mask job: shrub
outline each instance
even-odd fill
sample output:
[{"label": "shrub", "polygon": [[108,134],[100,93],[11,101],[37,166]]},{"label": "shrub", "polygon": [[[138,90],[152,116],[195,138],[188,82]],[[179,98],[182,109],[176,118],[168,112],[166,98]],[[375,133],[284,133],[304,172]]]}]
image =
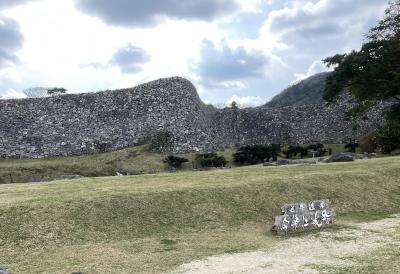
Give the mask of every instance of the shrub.
[{"label": "shrub", "polygon": [[363,135],[360,139],[359,146],[361,150],[361,152],[366,152],[371,153],[375,152],[375,151],[377,147],[377,137],[375,133],[370,133]]},{"label": "shrub", "polygon": [[96,141],[93,141],[93,144],[96,149],[100,152],[103,153],[107,151],[110,147],[111,146],[110,143],[104,142],[98,140],[94,140]]},{"label": "shrub", "polygon": [[173,156],[174,155],[168,155],[163,161],[168,164],[169,167],[177,169],[181,167],[183,163],[188,162],[189,160],[185,158]]},{"label": "shrub", "polygon": [[150,146],[151,150],[159,152],[171,151],[171,149],[173,142],[173,135],[171,132],[167,131],[160,131],[153,134],[150,138]]},{"label": "shrub", "polygon": [[320,143],[316,143],[318,144],[311,144],[307,146],[295,145],[290,146],[285,150],[282,152],[285,154],[288,159],[295,157],[296,157],[299,153],[302,160],[305,156],[308,156],[310,151],[316,151],[316,156],[319,157],[326,155],[328,152],[327,148],[326,150],[324,146],[324,145]]},{"label": "shrub", "polygon": [[378,148],[383,152],[386,153],[390,153],[390,152],[400,148],[400,122],[389,122],[383,127],[378,131],[376,140]]},{"label": "shrub", "polygon": [[310,150],[317,151],[316,156],[319,157],[323,156],[328,152],[325,148],[323,144],[319,143],[317,144],[312,144],[308,146],[308,150]]},{"label": "shrub", "polygon": [[205,153],[203,154],[197,154],[195,160],[196,158],[196,163],[197,163],[202,167],[225,167],[228,162],[224,156],[219,156],[218,154],[214,153]]},{"label": "shrub", "polygon": [[271,145],[264,145],[244,146],[239,148],[237,152],[233,154],[234,162],[240,164],[257,164],[261,163],[265,161],[269,162],[272,157],[272,161],[276,161],[278,156],[281,151],[281,146],[277,144],[273,144]]},{"label": "shrub", "polygon": [[310,148],[298,145],[293,145],[291,146],[290,146],[285,150],[282,152],[285,154],[286,158],[290,159],[297,156],[299,154],[302,159],[303,157],[308,155],[308,149]]},{"label": "shrub", "polygon": [[282,152],[288,160],[289,159],[290,159],[294,157],[299,153],[299,148],[301,148],[297,145],[298,146],[290,146],[285,150],[282,151]]},{"label": "shrub", "polygon": [[351,142],[347,144],[344,147],[345,150],[346,148],[348,153],[349,152],[355,153],[356,152],[356,148],[360,145],[359,144],[355,142]]}]

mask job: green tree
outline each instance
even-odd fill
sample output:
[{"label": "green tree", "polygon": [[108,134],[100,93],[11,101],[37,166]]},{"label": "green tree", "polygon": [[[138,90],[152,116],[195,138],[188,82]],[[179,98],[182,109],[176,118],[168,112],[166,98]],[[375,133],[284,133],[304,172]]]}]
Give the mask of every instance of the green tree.
[{"label": "green tree", "polygon": [[381,101],[385,101],[389,103],[386,109],[386,124],[377,132],[377,145],[384,151],[391,149],[395,149],[400,147],[396,141],[400,139],[400,37],[400,0],[395,0],[390,2],[383,19],[367,33],[365,42],[359,51],[353,51],[347,54],[339,54],[329,57],[324,60],[328,67],[334,68],[334,71],[327,77],[324,94],[324,99],[330,102],[334,102],[343,90],[348,90],[357,102],[356,106],[347,113],[348,118],[352,121],[363,114],[375,104]]},{"label": "green tree", "polygon": [[327,151],[322,143],[318,143],[316,144],[312,144],[308,146],[308,150],[315,151],[316,151],[317,154],[315,155],[318,157],[324,156],[328,151]]},{"label": "green tree", "polygon": [[272,161],[276,161],[281,151],[281,145],[277,144],[272,144],[270,145],[260,145],[244,146],[239,148],[237,152],[233,154],[233,158],[235,163],[240,164],[246,164],[250,165],[257,164],[265,162],[263,161],[269,162],[272,157]]},{"label": "green tree", "polygon": [[181,167],[183,163],[188,162],[189,160],[185,158],[181,157],[174,156],[172,155],[168,155],[163,161],[168,164],[169,167],[177,169]]},{"label": "green tree", "polygon": [[359,147],[359,144],[355,142],[349,142],[351,143],[347,143],[344,147],[345,150],[346,148],[347,152],[357,153],[356,152],[357,147]]},{"label": "green tree", "polygon": [[389,2],[389,7],[385,13],[385,17],[379,22],[377,26],[371,29],[366,36],[367,40],[362,46],[361,51],[353,51],[347,54],[339,54],[329,57],[324,60],[328,67],[333,67],[334,71],[327,77],[324,95],[324,98],[329,102],[333,102],[343,90],[349,90],[358,103],[348,114],[351,116],[356,116],[366,111],[376,102],[382,100],[392,101],[393,104],[388,114],[388,119],[393,120],[400,120],[400,88],[400,0]]},{"label": "green tree", "polygon": [[215,167],[219,168],[221,167],[225,167],[228,162],[224,156],[220,156],[216,153],[206,153],[202,154],[197,154],[195,158],[196,163],[201,164],[199,165],[203,168],[210,167]]}]

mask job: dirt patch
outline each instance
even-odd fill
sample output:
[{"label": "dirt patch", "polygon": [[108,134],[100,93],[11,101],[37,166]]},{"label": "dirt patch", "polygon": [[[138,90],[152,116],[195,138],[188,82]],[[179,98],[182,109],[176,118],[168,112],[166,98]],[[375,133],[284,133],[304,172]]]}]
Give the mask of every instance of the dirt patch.
[{"label": "dirt patch", "polygon": [[174,273],[244,273],[319,273],[319,271],[313,268],[313,265],[344,266],[353,264],[351,257],[363,255],[371,251],[395,240],[396,230],[400,229],[400,214],[392,217],[373,222],[358,224],[352,224],[351,228],[347,228],[334,231],[323,231],[316,234],[304,236],[286,238],[269,250],[234,254],[227,254],[219,256],[215,256],[202,260],[190,262],[179,267]]}]

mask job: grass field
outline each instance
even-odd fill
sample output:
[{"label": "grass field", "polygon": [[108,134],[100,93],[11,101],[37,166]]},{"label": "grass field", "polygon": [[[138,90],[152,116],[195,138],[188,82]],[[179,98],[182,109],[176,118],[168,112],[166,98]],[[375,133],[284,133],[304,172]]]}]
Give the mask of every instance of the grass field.
[{"label": "grass field", "polygon": [[355,218],[360,221],[382,218],[393,213],[400,213],[400,156],[368,160],[361,160],[351,163],[321,164],[313,166],[293,166],[271,167],[253,166],[203,172],[186,171],[175,173],[163,173],[135,176],[90,178],[73,181],[0,185],[0,265],[6,265],[15,273],[70,273],[77,270],[86,273],[157,273],[172,270],[180,264],[211,255],[269,248],[283,239],[269,232],[273,216],[280,213],[280,208],[284,203],[329,198],[338,213],[339,222]]},{"label": "grass field", "polygon": [[[123,170],[127,171],[131,174],[145,174],[162,172],[167,170],[167,166],[162,160],[168,155],[160,154],[150,151],[148,145],[143,145],[112,152],[90,155],[36,159],[0,159],[0,184],[9,183],[19,183],[48,181],[59,177],[63,175],[70,175],[75,174],[87,177],[114,176],[118,170]],[[189,159],[188,163],[183,164],[182,170],[192,170],[192,162],[195,157],[194,153],[178,155]],[[225,156],[228,161],[230,161],[229,166],[234,166],[232,159],[232,154],[236,151],[232,149],[228,149],[218,153]],[[343,145],[334,145],[326,145],[326,149],[331,148],[335,154],[344,150]]]}]

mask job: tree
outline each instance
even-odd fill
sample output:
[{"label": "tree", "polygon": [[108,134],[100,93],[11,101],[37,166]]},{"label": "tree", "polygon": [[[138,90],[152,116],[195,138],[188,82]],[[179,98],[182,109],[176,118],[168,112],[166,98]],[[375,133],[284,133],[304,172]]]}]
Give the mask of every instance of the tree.
[{"label": "tree", "polygon": [[357,153],[356,152],[357,147],[359,147],[359,144],[355,142],[349,142],[351,143],[347,143],[344,147],[344,149],[347,149],[347,152]]},{"label": "tree", "polygon": [[236,101],[232,101],[231,104],[230,108],[231,107],[233,109],[238,109],[238,105]]},{"label": "tree", "polygon": [[324,99],[330,102],[335,101],[343,90],[348,90],[357,102],[356,106],[347,113],[347,117],[359,117],[379,101],[385,101],[389,104],[385,111],[386,124],[377,132],[377,145],[384,151],[399,148],[400,146],[396,140],[400,140],[400,38],[400,0],[395,0],[390,2],[383,19],[367,33],[365,42],[360,51],[353,51],[347,54],[339,54],[329,57],[324,60],[328,67],[333,67],[334,71],[327,77],[324,94]]},{"label": "tree", "polygon": [[216,153],[206,153],[202,154],[197,154],[195,160],[196,158],[196,162],[200,164],[201,167],[225,167],[228,162],[224,156],[220,156]]},{"label": "tree", "polygon": [[281,151],[281,145],[277,144],[272,144],[270,145],[262,145],[244,146],[239,148],[237,152],[233,154],[234,162],[240,164],[247,164],[251,165],[256,164],[263,163],[264,161],[269,162],[272,157],[272,161],[276,161],[278,156]]},{"label": "tree", "polygon": [[324,98],[329,102],[333,102],[343,90],[349,90],[358,103],[348,114],[352,116],[362,114],[378,101],[383,100],[393,101],[395,105],[394,110],[398,111],[393,113],[393,108],[389,111],[388,118],[391,119],[399,120],[400,94],[400,0],[391,1],[388,8],[385,13],[385,17],[379,22],[377,26],[371,29],[366,36],[367,42],[363,44],[360,51],[353,51],[347,54],[338,54],[332,57],[329,57],[324,60],[328,67],[333,67],[334,71],[327,78],[324,94]]},{"label": "tree", "polygon": [[286,150],[282,151],[285,155],[287,159],[292,159],[290,158],[296,157],[297,154],[301,153],[301,147],[298,145],[294,145],[296,146],[290,145],[292,146],[289,146]]},{"label": "tree", "polygon": [[315,155],[318,157],[324,156],[328,151],[325,148],[323,144],[319,143],[317,144],[312,144],[308,146],[308,150],[316,151],[317,154]]},{"label": "tree", "polygon": [[281,152],[282,148],[283,147],[279,144],[271,144],[270,146],[269,144],[270,153],[272,154],[270,154],[272,158],[272,161],[277,161],[277,159]]},{"label": "tree", "polygon": [[177,169],[181,167],[183,163],[188,162],[189,160],[185,158],[181,157],[177,157],[172,155],[168,155],[163,161],[168,164],[169,167]]}]

